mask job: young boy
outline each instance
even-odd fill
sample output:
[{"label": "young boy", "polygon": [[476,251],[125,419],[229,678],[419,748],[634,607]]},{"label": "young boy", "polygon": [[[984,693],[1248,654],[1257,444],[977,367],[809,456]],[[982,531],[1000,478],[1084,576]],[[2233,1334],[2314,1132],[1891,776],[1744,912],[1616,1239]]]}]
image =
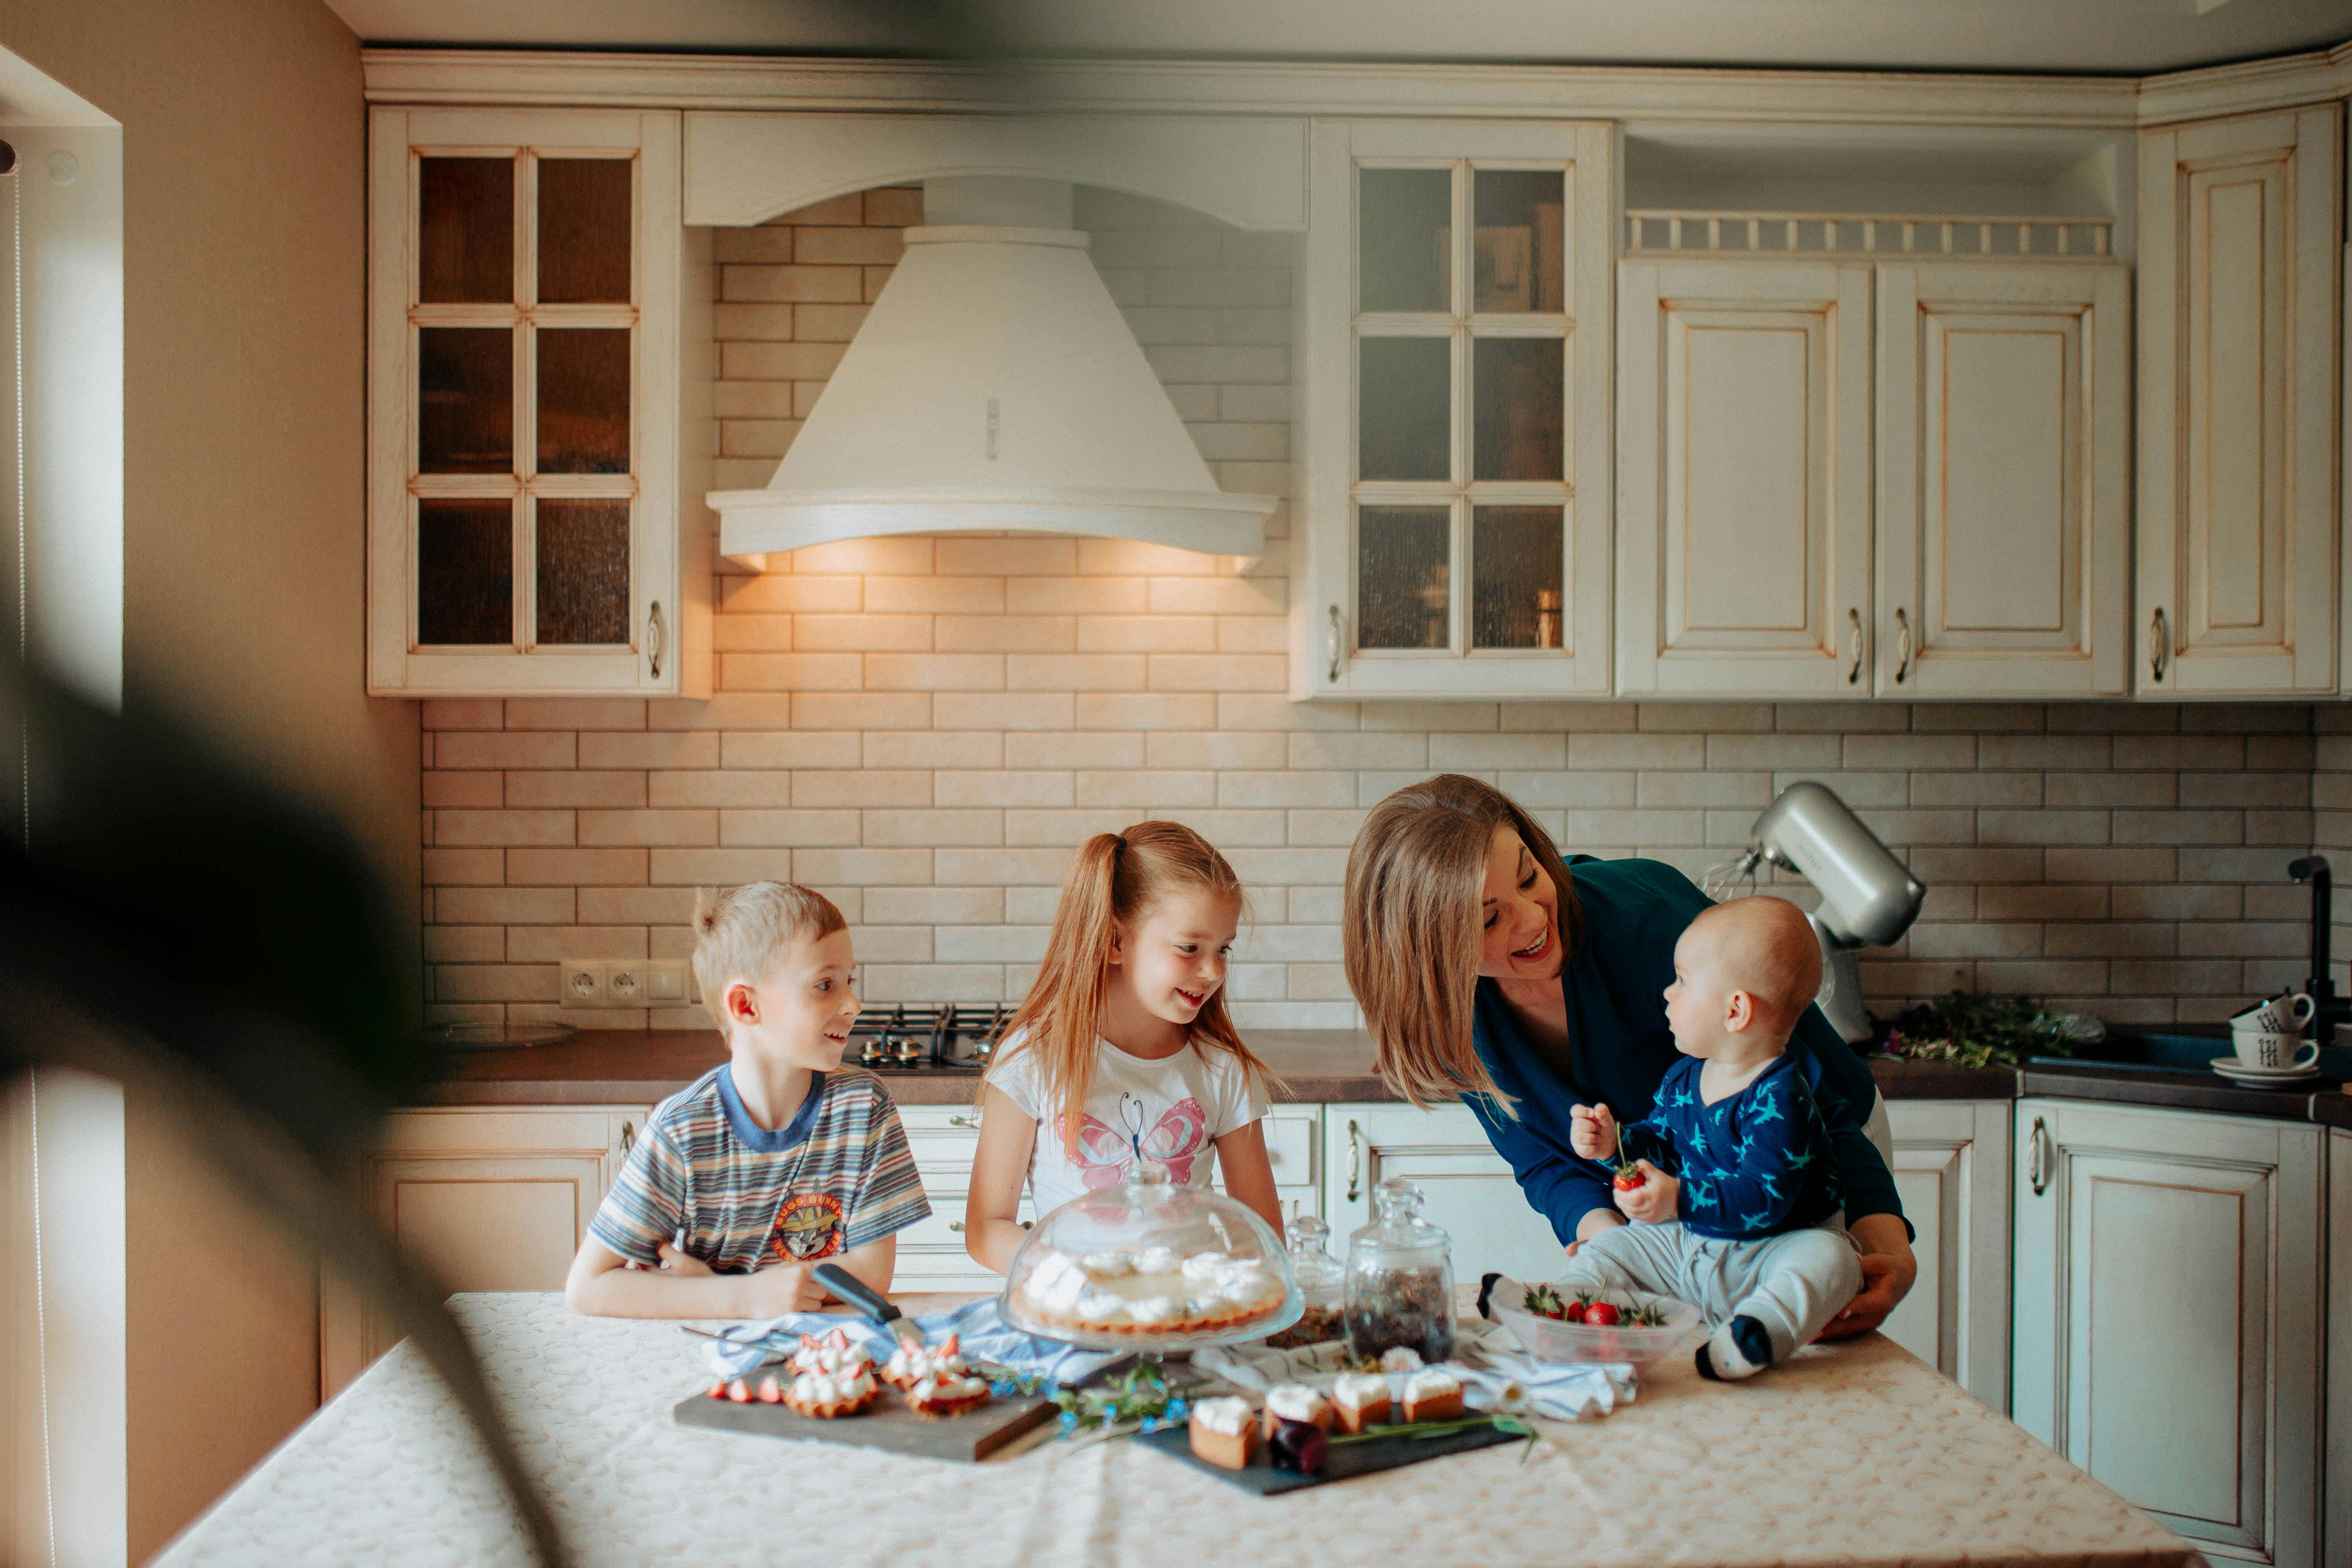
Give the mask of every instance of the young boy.
[{"label": "young boy", "polygon": [[566,1281],[567,1304],[581,1313],[636,1317],[762,1319],[818,1307],[825,1298],[812,1274],[819,1260],[835,1262],[877,1289],[887,1291],[895,1263],[895,1233],[931,1213],[893,1104],[873,1075],[838,1068],[860,1005],[851,987],[853,950],[844,917],[829,900],[807,888],[768,881],[740,887],[697,907],[694,971],[731,1058],[656,1108],[593,1218]]},{"label": "young boy", "polygon": [[1675,982],[1664,991],[1669,1024],[1684,1058],[1664,1075],[1648,1119],[1621,1130],[1606,1106],[1575,1107],[1570,1146],[1586,1159],[1635,1158],[1633,1187],[1620,1175],[1614,1201],[1634,1224],[1610,1228],[1584,1243],[1570,1259],[1561,1285],[1577,1289],[1638,1289],[1689,1300],[1718,1326],[1696,1356],[1697,1370],[1711,1379],[1748,1378],[1811,1342],[1863,1285],[1856,1250],[1843,1228],[1843,1199],[1823,1114],[1785,1047],[1793,1026],[1818,991],[1822,972],[1817,941],[1805,917],[1788,900],[1758,895],[1705,910],[1685,930],[1675,951]]}]

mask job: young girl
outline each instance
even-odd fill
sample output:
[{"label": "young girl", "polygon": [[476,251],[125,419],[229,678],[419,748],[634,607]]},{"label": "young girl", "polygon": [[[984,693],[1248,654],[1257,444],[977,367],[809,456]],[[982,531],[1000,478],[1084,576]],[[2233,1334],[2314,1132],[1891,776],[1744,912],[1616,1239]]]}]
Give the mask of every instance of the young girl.
[{"label": "young girl", "polygon": [[1066,879],[1043,966],[993,1058],[982,1089],[982,1127],[967,1198],[967,1248],[973,1258],[1003,1273],[1026,1234],[1016,1218],[1024,1174],[1040,1216],[1075,1197],[1124,1182],[1139,1152],[1168,1166],[1174,1182],[1205,1186],[1222,1156],[1227,1193],[1283,1230],[1260,1122],[1276,1081],[1232,1026],[1222,994],[1228,955],[1244,907],[1242,884],[1223,856],[1189,827],[1153,820],[1087,840]]}]

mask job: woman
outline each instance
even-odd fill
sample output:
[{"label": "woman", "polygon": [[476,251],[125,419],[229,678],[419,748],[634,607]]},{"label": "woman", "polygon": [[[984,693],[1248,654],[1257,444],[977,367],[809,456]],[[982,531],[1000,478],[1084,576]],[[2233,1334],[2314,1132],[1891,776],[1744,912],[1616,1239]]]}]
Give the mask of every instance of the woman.
[{"label": "woman", "polygon": [[[1572,1106],[1603,1102],[1626,1122],[1646,1116],[1663,1074],[1677,1058],[1661,994],[1672,980],[1675,942],[1708,899],[1680,872],[1655,860],[1578,858],[1572,873],[1546,832],[1510,797],[1474,778],[1448,773],[1395,791],[1370,812],[1349,854],[1344,911],[1344,968],[1375,1041],[1377,1070],[1413,1104],[1458,1098],[1467,1101],[1530,1201],[1570,1247],[1623,1220],[1613,1205],[1608,1174],[1570,1150]],[[1872,1120],[1877,1091],[1867,1068],[1815,1009],[1809,1009],[1789,1042],[1818,1096],[1843,1099],[1850,1111],[1836,1155],[1847,1198],[1847,1227],[1861,1249],[1864,1287],[1824,1336],[1844,1337],[1875,1329],[1912,1287],[1917,1268],[1886,1159],[1860,1129]]]}]

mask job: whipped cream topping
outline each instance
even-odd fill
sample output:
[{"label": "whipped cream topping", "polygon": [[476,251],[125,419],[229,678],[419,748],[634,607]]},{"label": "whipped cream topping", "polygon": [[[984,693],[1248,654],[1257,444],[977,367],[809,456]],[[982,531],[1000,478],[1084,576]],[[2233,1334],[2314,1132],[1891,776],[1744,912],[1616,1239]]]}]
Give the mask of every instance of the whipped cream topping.
[{"label": "whipped cream topping", "polygon": [[791,1359],[790,1369],[796,1373],[847,1374],[860,1368],[871,1369],[872,1358],[862,1345],[852,1342],[843,1331],[836,1330],[821,1339],[809,1335],[802,1335],[799,1349]]},{"label": "whipped cream topping", "polygon": [[917,1403],[955,1402],[971,1398],[987,1391],[988,1384],[980,1378],[940,1369],[919,1380],[909,1391],[909,1397]]},{"label": "whipped cream topping", "polygon": [[1172,1248],[1162,1246],[1139,1249],[1132,1255],[1133,1271],[1139,1274],[1152,1275],[1174,1273],[1181,1268],[1178,1257]]},{"label": "whipped cream topping", "polygon": [[1343,1373],[1335,1377],[1331,1397],[1335,1405],[1352,1411],[1387,1402],[1391,1398],[1389,1378],[1383,1373]]},{"label": "whipped cream topping", "polygon": [[1454,1376],[1440,1368],[1425,1368],[1409,1376],[1404,1386],[1404,1396],[1409,1401],[1418,1401],[1440,1397],[1460,1391],[1462,1384]]},{"label": "whipped cream topping", "polygon": [[1132,1320],[1140,1323],[1169,1322],[1181,1319],[1185,1313],[1184,1300],[1175,1297],[1160,1296],[1138,1299],[1129,1304],[1127,1310]]},{"label": "whipped cream topping", "polygon": [[1286,1384],[1268,1390],[1264,1402],[1265,1410],[1278,1418],[1296,1421],[1314,1422],[1325,1413],[1328,1403],[1322,1394],[1308,1385],[1298,1384]]},{"label": "whipped cream topping", "polygon": [[869,1363],[856,1370],[833,1373],[819,1371],[804,1372],[794,1377],[790,1398],[793,1403],[817,1406],[855,1402],[874,1392],[876,1386]]},{"label": "whipped cream topping", "polygon": [[902,1342],[890,1356],[887,1370],[892,1379],[912,1384],[935,1375],[962,1378],[968,1372],[967,1363],[960,1355],[960,1336],[950,1335],[935,1346],[916,1345]]},{"label": "whipped cream topping", "polygon": [[1397,1346],[1385,1351],[1381,1359],[1381,1370],[1385,1373],[1410,1373],[1423,1367],[1423,1360],[1418,1352],[1407,1346]]},{"label": "whipped cream topping", "polygon": [[1106,1251],[1088,1255],[1078,1260],[1077,1266],[1091,1279],[1101,1280],[1126,1277],[1137,1271],[1135,1260],[1124,1252]]},{"label": "whipped cream topping", "polygon": [[1184,1258],[1180,1269],[1187,1280],[1201,1283],[1215,1283],[1233,1264],[1234,1260],[1221,1252],[1206,1252]]},{"label": "whipped cream topping", "polygon": [[1227,1397],[1204,1400],[1192,1405],[1190,1418],[1192,1423],[1213,1434],[1235,1437],[1242,1434],[1249,1424],[1253,1413],[1246,1402],[1239,1398]]}]

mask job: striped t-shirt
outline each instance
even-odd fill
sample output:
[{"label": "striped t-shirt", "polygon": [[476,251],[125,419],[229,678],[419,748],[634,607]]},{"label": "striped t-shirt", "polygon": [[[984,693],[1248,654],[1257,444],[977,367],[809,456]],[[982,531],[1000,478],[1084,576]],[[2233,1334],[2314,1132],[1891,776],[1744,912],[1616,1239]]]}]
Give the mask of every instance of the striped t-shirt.
[{"label": "striped t-shirt", "polygon": [[894,1106],[876,1077],[855,1069],[816,1075],[801,1107],[785,1128],[771,1131],[753,1123],[739,1098],[729,1066],[722,1065],[660,1104],[625,1160],[590,1226],[592,1236],[621,1258],[650,1266],[657,1261],[656,1247],[666,1240],[720,1272],[749,1272],[772,1262],[811,1262],[839,1255],[918,1223],[931,1212]]}]

